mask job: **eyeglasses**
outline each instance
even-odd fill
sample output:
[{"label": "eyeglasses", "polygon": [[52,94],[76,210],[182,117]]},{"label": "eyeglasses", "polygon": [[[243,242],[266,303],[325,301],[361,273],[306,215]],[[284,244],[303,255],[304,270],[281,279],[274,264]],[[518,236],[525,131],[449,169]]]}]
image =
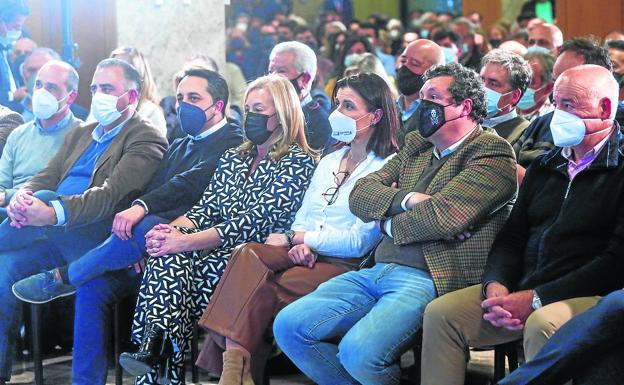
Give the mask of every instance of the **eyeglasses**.
[{"label": "eyeglasses", "polygon": [[335,187],[329,187],[326,192],[322,194],[323,197],[326,201],[328,205],[332,205],[337,200],[339,188],[344,184],[345,180],[349,177],[350,173],[349,171],[341,171],[337,173],[332,172],[334,179]]}]

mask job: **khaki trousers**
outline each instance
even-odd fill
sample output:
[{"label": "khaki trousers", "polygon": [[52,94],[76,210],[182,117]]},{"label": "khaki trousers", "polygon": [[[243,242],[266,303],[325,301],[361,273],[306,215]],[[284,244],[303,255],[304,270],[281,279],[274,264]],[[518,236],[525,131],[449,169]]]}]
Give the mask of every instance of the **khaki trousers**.
[{"label": "khaki trousers", "polygon": [[475,285],[443,295],[430,303],[427,307],[424,315],[421,372],[421,385],[463,385],[470,347],[484,348],[523,338],[523,343],[526,360],[531,360],[548,339],[566,322],[594,305],[601,297],[590,297],[574,298],[547,305],[533,312],[527,319],[523,333],[496,327],[483,319],[483,310],[480,306],[482,299],[481,285]]},{"label": "khaki trousers", "polygon": [[[233,252],[227,267],[206,309],[199,322],[200,326],[209,332],[196,364],[214,374],[220,374],[222,370],[222,355],[226,337],[245,347],[251,354],[252,375],[256,383],[261,383],[263,369],[271,351],[272,338],[268,338],[267,334],[277,313],[287,305],[299,298],[315,290],[317,286],[329,279],[351,269],[345,266],[317,261],[313,268],[294,265],[288,256],[286,248],[254,243],[250,243],[236,248]],[[353,262],[359,260],[344,259]]]}]

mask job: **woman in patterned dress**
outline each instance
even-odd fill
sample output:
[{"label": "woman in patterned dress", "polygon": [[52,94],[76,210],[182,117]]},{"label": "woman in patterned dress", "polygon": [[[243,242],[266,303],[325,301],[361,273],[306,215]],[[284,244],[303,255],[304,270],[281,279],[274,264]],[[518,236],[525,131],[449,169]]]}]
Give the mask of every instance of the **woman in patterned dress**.
[{"label": "woman in patterned dress", "polygon": [[315,154],[308,146],[305,138],[303,114],[294,88],[287,79],[272,74],[257,79],[248,86],[245,97],[245,132],[247,139],[240,147],[225,152],[202,198],[191,210],[168,225],[158,225],[146,234],[146,251],[150,256],[141,286],[132,331],[133,340],[141,345],[139,353],[123,353],[119,361],[126,370],[137,377],[135,384],[184,384],[183,376],[184,352],[191,337],[193,324],[206,306],[235,246],[247,242],[263,242],[269,234],[287,229],[301,203],[315,166]]},{"label": "woman in patterned dress", "polygon": [[316,289],[319,284],[333,277],[358,268],[363,258],[381,239],[381,234],[375,222],[365,223],[352,214],[349,208],[349,194],[358,180],[372,172],[379,170],[397,149],[396,133],[399,124],[393,95],[385,80],[375,74],[364,73],[338,80],[333,96],[335,109],[329,118],[333,137],[345,145],[321,160],[314,174],[301,206],[290,229],[284,233],[272,233],[264,244],[249,243],[236,249],[210,302],[199,323],[202,328],[209,330],[197,364],[212,373],[221,374],[219,385],[248,385],[262,383],[263,370],[271,350],[270,330],[273,319],[283,307]]}]

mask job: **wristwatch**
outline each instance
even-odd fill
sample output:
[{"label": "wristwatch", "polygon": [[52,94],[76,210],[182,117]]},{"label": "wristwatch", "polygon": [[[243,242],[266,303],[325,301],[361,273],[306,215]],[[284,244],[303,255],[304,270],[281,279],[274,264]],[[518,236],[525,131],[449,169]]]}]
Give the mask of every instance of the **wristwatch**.
[{"label": "wristwatch", "polygon": [[288,230],[284,233],[287,239],[288,245],[289,245],[289,249],[293,247],[294,246],[293,241],[294,235],[295,237],[295,232],[291,229],[289,230]]},{"label": "wristwatch", "polygon": [[542,307],[542,303],[540,298],[536,291],[534,289],[533,291],[533,296],[531,306],[533,310],[536,310]]}]

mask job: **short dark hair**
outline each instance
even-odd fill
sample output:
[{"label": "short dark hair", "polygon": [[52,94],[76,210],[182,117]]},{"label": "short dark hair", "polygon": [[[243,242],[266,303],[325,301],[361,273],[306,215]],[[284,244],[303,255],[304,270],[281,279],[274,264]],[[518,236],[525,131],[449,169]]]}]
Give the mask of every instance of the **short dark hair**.
[{"label": "short dark hair", "polygon": [[385,80],[378,75],[373,73],[362,73],[355,75],[346,77],[337,81],[332,96],[332,103],[335,103],[337,91],[342,88],[350,88],[359,94],[364,101],[369,112],[373,112],[379,108],[383,114],[380,121],[376,124],[376,128],[367,145],[367,150],[372,151],[378,156],[385,158],[398,150],[398,146],[396,137],[399,125],[398,114],[393,94]]},{"label": "short dark hair", "polygon": [[142,77],[134,66],[120,59],[114,58],[107,58],[98,63],[97,68],[120,67],[124,73],[124,77],[127,82],[132,83],[140,96],[142,87]]},{"label": "short dark hair", "polygon": [[218,101],[223,101],[224,105],[227,105],[229,97],[229,92],[226,80],[218,73],[209,69],[194,68],[185,70],[181,80],[189,76],[199,77],[205,79],[207,82],[207,91],[210,95],[214,104]]},{"label": "short dark hair", "polygon": [[448,38],[458,47],[461,43],[461,37],[457,33],[453,31],[449,28],[441,28],[436,31],[432,37],[432,40],[437,43],[437,42],[442,40]]},{"label": "short dark hair", "polygon": [[559,51],[559,55],[567,51],[573,52],[584,57],[585,64],[593,64],[601,66],[612,72],[612,63],[607,49],[599,44],[599,40],[593,36],[587,36],[583,37],[576,37],[564,42]]},{"label": "short dark hair", "polygon": [[480,77],[475,71],[464,66],[458,63],[449,63],[447,64],[434,66],[427,70],[423,76],[425,81],[438,77],[445,76],[453,77],[453,81],[449,88],[454,103],[458,104],[467,99],[473,100],[473,107],[469,116],[479,124],[483,122],[487,114],[485,88]]},{"label": "short dark hair", "polygon": [[608,49],[624,50],[624,40],[610,40],[605,43],[605,47]]},{"label": "short dark hair", "polygon": [[26,6],[23,0],[0,0],[0,20],[6,22],[10,22],[14,20],[18,15],[24,16],[28,16],[30,14],[30,10],[28,6]]}]

